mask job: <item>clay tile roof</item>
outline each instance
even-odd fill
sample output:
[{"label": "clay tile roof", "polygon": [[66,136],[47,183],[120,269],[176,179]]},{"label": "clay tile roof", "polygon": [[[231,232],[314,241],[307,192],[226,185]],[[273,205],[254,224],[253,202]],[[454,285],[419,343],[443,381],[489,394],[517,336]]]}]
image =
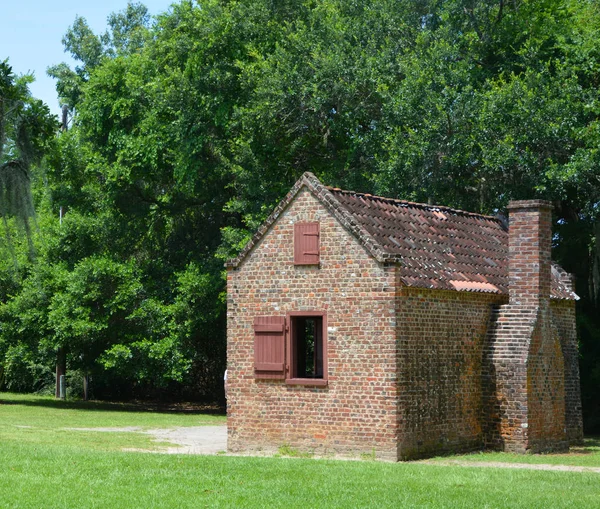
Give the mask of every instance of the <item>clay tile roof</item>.
[{"label": "clay tile roof", "polygon": [[[438,289],[505,294],[508,290],[508,236],[507,229],[499,218],[457,210],[448,207],[422,204],[370,195],[323,186],[312,173],[307,172],[296,184],[237,258],[228,262],[228,266],[237,266],[258,240],[293,199],[302,187],[306,186],[363,245],[380,262],[399,263],[401,281],[408,286]],[[563,282],[569,277],[559,265],[552,264],[552,297],[559,299],[577,299],[577,295]]]}]

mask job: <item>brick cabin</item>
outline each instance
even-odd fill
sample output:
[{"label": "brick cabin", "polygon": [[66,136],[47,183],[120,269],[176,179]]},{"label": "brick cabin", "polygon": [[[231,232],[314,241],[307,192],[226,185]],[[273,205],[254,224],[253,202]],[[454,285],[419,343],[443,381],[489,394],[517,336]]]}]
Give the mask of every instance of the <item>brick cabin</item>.
[{"label": "brick cabin", "polygon": [[228,450],[233,451],[274,451],[283,445],[320,455],[335,454],[350,456],[366,454],[389,460],[409,459],[450,452],[489,449],[523,452],[561,451],[583,440],[575,323],[575,295],[570,276],[551,260],[551,205],[544,201],[519,201],[509,203],[509,228],[498,218],[441,207],[384,198],[324,186],[312,173],[304,174],[236,259],[227,262],[228,316]]}]

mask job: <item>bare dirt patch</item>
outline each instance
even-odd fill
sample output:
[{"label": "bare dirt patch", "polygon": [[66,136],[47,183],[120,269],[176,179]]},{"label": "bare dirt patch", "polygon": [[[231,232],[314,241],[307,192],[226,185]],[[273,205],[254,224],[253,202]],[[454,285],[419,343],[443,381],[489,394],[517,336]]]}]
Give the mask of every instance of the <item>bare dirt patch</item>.
[{"label": "bare dirt patch", "polygon": [[540,464],[518,463],[488,462],[472,462],[457,460],[437,461],[423,460],[418,463],[425,463],[429,465],[452,466],[491,468],[503,468],[522,469],[569,472],[585,472],[600,473],[600,468],[568,465]]},{"label": "bare dirt patch", "polygon": [[77,431],[112,432],[117,432],[121,433],[126,432],[140,433],[153,436],[155,441],[159,443],[167,443],[171,445],[158,450],[154,450],[134,449],[138,451],[163,453],[170,454],[216,454],[226,451],[227,445],[227,430],[226,426],[197,426],[195,427],[181,427],[165,429],[145,429],[138,427],[109,427],[87,428],[63,428],[68,430]]}]

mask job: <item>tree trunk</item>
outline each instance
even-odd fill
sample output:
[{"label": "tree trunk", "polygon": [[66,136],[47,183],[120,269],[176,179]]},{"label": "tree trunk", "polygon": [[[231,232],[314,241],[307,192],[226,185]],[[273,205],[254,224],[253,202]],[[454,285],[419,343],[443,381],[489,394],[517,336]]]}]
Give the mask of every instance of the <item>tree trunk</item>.
[{"label": "tree trunk", "polygon": [[64,347],[60,347],[57,352],[56,371],[56,376],[55,397],[60,399],[60,380],[61,376],[66,375],[66,351]]}]

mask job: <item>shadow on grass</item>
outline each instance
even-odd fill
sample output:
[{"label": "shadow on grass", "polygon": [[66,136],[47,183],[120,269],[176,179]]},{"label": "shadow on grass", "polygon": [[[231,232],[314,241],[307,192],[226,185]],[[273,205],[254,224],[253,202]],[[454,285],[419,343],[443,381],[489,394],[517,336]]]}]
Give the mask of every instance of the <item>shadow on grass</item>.
[{"label": "shadow on grass", "polygon": [[[592,447],[596,447],[600,448],[600,436],[588,436],[584,438],[584,442],[583,447],[585,448]],[[592,452],[598,452],[596,451],[589,451]]]},{"label": "shadow on grass", "polygon": [[133,401],[125,403],[98,401],[68,401],[57,399],[5,399],[0,397],[0,405],[30,406],[63,409],[122,412],[140,412],[173,414],[193,414],[225,415],[225,409],[218,405],[204,405],[191,403],[171,404]]}]

